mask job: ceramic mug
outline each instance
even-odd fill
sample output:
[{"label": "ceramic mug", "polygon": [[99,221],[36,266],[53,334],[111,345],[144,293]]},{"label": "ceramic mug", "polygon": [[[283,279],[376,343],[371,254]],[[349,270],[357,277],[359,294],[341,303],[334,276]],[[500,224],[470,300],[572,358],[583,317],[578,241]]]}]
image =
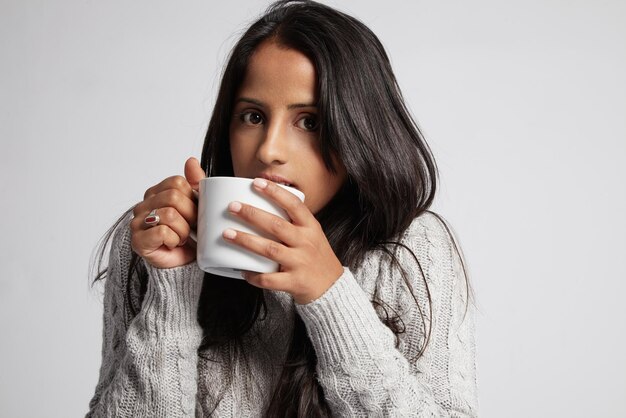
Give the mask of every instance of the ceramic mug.
[{"label": "ceramic mug", "polygon": [[[202,270],[221,276],[242,279],[241,274],[242,270],[258,272],[277,272],[279,267],[278,263],[224,240],[222,234],[225,229],[230,228],[276,240],[275,238],[234,217],[228,210],[229,203],[235,201],[254,206],[265,211],[289,220],[288,216],[284,210],[264,197],[253,188],[253,179],[233,177],[207,177],[199,181],[197,231],[191,234],[191,238],[197,243],[197,264]],[[295,195],[304,202],[304,194],[300,191],[289,186],[279,185]]]}]

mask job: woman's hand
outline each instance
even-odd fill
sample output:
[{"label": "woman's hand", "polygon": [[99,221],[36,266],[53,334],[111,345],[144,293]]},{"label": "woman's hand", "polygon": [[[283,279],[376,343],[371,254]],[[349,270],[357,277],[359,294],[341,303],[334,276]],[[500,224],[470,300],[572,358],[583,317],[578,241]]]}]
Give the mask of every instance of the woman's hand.
[{"label": "woman's hand", "polygon": [[244,278],[252,285],[268,289],[285,291],[291,294],[297,303],[306,304],[320,297],[343,274],[343,266],[334,253],[319,223],[307,207],[296,196],[272,182],[264,179],[255,179],[254,186],[257,191],[286,211],[293,223],[255,207],[232,201],[229,207],[230,213],[259,229],[277,238],[278,242],[258,236],[230,229],[225,230],[223,234],[224,239],[279,263],[281,267],[278,273],[260,273],[246,272]]},{"label": "woman's hand", "polygon": [[[193,192],[198,190],[199,179],[205,178],[205,174],[198,160],[192,157],[187,160],[185,166],[185,177],[179,176],[169,177],[145,192],[143,201],[136,205],[133,211],[135,218],[130,222],[131,232],[131,246],[134,251],[152,265],[158,268],[171,268],[188,264],[196,259],[196,250],[193,240],[188,239],[191,229],[195,227],[197,220],[197,199]],[[160,218],[159,224],[155,226],[146,225],[143,220],[153,209],[157,209],[157,214]]]}]

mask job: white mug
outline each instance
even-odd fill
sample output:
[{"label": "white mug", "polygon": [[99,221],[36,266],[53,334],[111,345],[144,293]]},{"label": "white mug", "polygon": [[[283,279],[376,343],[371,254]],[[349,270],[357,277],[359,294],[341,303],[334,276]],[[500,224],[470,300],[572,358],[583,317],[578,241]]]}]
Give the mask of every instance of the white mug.
[{"label": "white mug", "polygon": [[[279,267],[278,263],[265,257],[256,254],[233,243],[227,242],[223,239],[222,234],[225,229],[230,228],[276,240],[275,238],[255,229],[250,225],[234,217],[228,210],[228,204],[233,201],[237,201],[254,206],[265,211],[289,220],[285,211],[272,202],[265,198],[252,187],[253,179],[233,177],[206,177],[199,182],[197,233],[192,232],[191,236],[197,243],[197,263],[200,269],[216,275],[242,279],[241,270],[260,272],[277,272]],[[300,200],[304,202],[304,194],[295,188],[279,185],[297,196]]]}]

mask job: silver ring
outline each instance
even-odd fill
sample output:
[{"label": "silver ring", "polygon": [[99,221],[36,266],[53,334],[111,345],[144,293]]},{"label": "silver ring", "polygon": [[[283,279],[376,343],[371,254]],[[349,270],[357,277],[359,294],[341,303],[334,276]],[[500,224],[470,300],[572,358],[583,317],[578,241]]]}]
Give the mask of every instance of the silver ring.
[{"label": "silver ring", "polygon": [[153,209],[144,219],[144,223],[149,226],[154,226],[158,225],[160,221],[160,217],[156,214],[157,209]]}]

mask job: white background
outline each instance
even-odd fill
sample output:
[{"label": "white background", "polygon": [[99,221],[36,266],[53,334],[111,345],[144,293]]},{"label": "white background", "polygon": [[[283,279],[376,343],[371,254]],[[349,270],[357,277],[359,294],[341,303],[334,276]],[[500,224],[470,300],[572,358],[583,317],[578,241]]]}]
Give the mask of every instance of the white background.
[{"label": "white background", "polygon": [[[626,90],[626,2],[533,0],[510,2],[491,0],[426,2],[328,1],[361,19],[378,35],[390,54],[402,90],[434,152],[440,168],[441,186],[434,208],[451,223],[464,250],[478,302],[478,374],[482,417],[623,417],[626,406],[625,268]],[[266,1],[201,2],[60,0],[0,0],[0,191],[2,196],[0,260],[0,417],[70,417],[85,414],[96,383],[100,361],[101,327],[101,288],[88,288],[89,259],[100,237],[126,208],[142,199],[145,189],[171,175],[181,174],[186,157],[199,156],[221,70],[228,51],[243,28],[266,7]]]}]

